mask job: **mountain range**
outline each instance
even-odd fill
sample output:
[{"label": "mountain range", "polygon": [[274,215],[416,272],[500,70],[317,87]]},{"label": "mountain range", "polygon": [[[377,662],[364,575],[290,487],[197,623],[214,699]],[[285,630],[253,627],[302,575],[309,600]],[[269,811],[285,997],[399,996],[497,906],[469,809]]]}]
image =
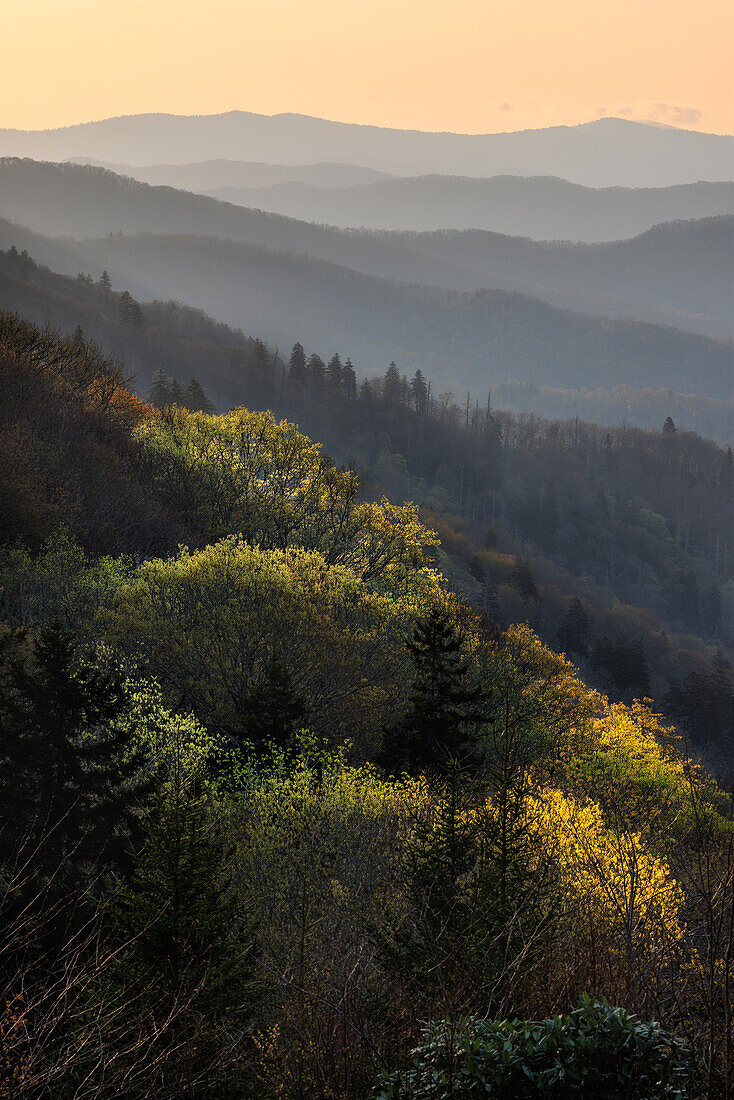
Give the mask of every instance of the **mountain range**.
[{"label": "mountain range", "polygon": [[709,180],[734,180],[734,138],[608,117],[579,125],[491,134],[435,133],[352,124],[295,114],[264,115],[236,111],[203,117],[150,114],[123,116],[44,131],[0,130],[0,154],[55,160],[82,157],[127,164],[172,163],[216,158],[298,164],[324,161],[358,165],[400,175],[439,174],[489,176],[509,171],[559,176],[589,186],[655,187]]},{"label": "mountain range", "polygon": [[[8,158],[0,160],[0,216],[48,237],[98,238],[141,233],[200,237],[248,244],[325,261],[367,275],[459,291],[504,290],[539,298],[563,308],[663,324],[721,338],[734,338],[734,216],[662,224],[630,240],[595,245],[535,241],[477,230],[421,233],[359,232],[315,224],[234,205],[167,187],[153,187],[100,168]],[[67,249],[66,260],[42,245],[42,258],[53,267],[74,273],[90,250]],[[182,300],[201,305],[198,278],[192,273]],[[112,246],[94,251],[93,262],[109,266],[117,262]],[[209,296],[207,309],[231,323],[241,323],[228,307],[226,319]],[[221,286],[224,275],[211,269],[207,287]],[[138,286],[135,273],[126,267],[126,278]],[[203,248],[210,258],[215,247],[210,240]],[[224,299],[228,301],[233,289],[227,286]],[[146,283],[146,295],[155,289]],[[278,291],[273,287],[277,310]]]}]

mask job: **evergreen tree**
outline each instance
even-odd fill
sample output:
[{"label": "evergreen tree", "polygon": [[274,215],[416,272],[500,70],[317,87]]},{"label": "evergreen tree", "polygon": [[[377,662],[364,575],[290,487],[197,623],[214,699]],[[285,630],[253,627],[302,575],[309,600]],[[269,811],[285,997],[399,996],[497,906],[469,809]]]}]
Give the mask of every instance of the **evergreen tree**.
[{"label": "evergreen tree", "polygon": [[531,570],[529,564],[525,559],[518,558],[510,574],[510,583],[524,599],[531,599],[535,601],[539,601],[539,594],[536,583]]},{"label": "evergreen tree", "polygon": [[585,610],[578,597],[573,597],[569,605],[558,631],[558,640],[567,653],[582,656],[588,655],[588,646],[590,635],[590,622]]},{"label": "evergreen tree", "polygon": [[77,323],[72,339],[74,344],[79,347],[83,346],[85,342],[84,333],[81,325]]},{"label": "evergreen tree", "polygon": [[676,426],[672,418],[668,416],[665,421],[662,428],[662,433],[666,435],[672,435],[676,433]]},{"label": "evergreen tree", "polygon": [[307,364],[307,380],[312,389],[316,392],[322,391],[324,387],[326,374],[326,367],[323,361],[319,355],[314,353],[310,357]]},{"label": "evergreen tree", "polygon": [[131,700],[120,672],[102,667],[95,655],[81,656],[75,635],[55,621],[41,629],[38,640],[29,647],[22,635],[12,635],[4,641],[0,676],[0,828],[5,844],[39,842],[34,855],[35,870],[42,877],[55,875],[60,884],[79,875],[82,866],[91,869],[120,859],[124,836],[134,828],[138,809],[149,793],[151,780],[145,776],[142,753],[133,749],[131,732],[123,720]]},{"label": "evergreen tree", "polygon": [[222,1051],[238,1033],[242,1039],[247,1035],[247,1022],[258,999],[254,935],[246,903],[233,886],[230,868],[234,851],[225,845],[215,812],[202,792],[202,775],[184,767],[178,757],[145,822],[145,840],[137,856],[129,885],[117,890],[112,915],[121,945],[111,978],[126,1001],[142,995],[152,1017],[167,1024],[154,1029],[152,1055],[171,1084],[171,1095],[191,1095],[174,1089],[176,1079],[198,1080],[201,1088],[195,1095],[212,1095]]},{"label": "evergreen tree", "polygon": [[294,690],[291,676],[277,653],[273,650],[240,710],[237,736],[249,741],[259,749],[270,745],[285,746],[306,720],[307,708]]},{"label": "evergreen tree", "polygon": [[354,400],[357,398],[358,390],[355,370],[349,357],[345,363],[343,369],[342,383],[343,391],[350,400]]},{"label": "evergreen tree", "polygon": [[326,376],[330,385],[336,390],[341,388],[343,376],[343,369],[340,357],[336,352],[329,362],[326,369]]},{"label": "evergreen tree", "polygon": [[170,403],[180,407],[185,407],[185,397],[183,388],[180,383],[176,378],[170,380],[169,391]]},{"label": "evergreen tree", "polygon": [[118,298],[118,314],[121,321],[125,326],[135,327],[139,326],[142,321],[142,309],[140,305],[132,296],[128,291],[123,291]]},{"label": "evergreen tree", "polygon": [[383,382],[383,398],[388,405],[396,405],[402,403],[403,395],[403,383],[395,362],[391,362],[385,374]]},{"label": "evergreen tree", "polygon": [[170,381],[161,368],[154,375],[149,397],[149,403],[158,408],[164,408],[172,403]]},{"label": "evergreen tree", "polygon": [[293,347],[289,361],[289,369],[288,378],[289,382],[301,385],[305,383],[307,374],[306,363],[306,359],[303,347],[300,342],[296,342]]},{"label": "evergreen tree", "polygon": [[212,401],[208,397],[200,384],[196,379],[192,379],[184,391],[183,395],[183,399],[188,410],[194,412],[202,412],[210,414],[215,413],[215,407]]},{"label": "evergreen tree", "polygon": [[109,274],[105,268],[98,282],[98,287],[103,291],[107,293],[111,291],[112,283]]},{"label": "evergreen tree", "polygon": [[422,371],[418,368],[410,383],[410,389],[411,399],[414,409],[418,414],[422,414],[426,411],[428,398],[428,389],[426,381]]},{"label": "evergreen tree", "polygon": [[415,673],[410,695],[410,710],[403,720],[386,733],[382,759],[386,767],[395,772],[405,766],[409,771],[445,769],[469,755],[474,743],[477,726],[486,720],[485,707],[489,696],[479,688],[470,686],[469,663],[463,655],[463,636],[444,607],[434,606],[425,617],[418,621],[407,646],[413,662]]}]

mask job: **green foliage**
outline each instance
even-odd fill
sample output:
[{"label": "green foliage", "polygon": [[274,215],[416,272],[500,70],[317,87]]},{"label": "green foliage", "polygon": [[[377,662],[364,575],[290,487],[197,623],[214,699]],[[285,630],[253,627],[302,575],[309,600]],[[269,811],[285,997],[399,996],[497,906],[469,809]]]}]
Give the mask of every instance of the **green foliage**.
[{"label": "green foliage", "polygon": [[61,530],[50,535],[35,555],[20,543],[0,548],[0,615],[13,626],[27,626],[33,622],[41,623],[55,618],[68,628],[73,627],[79,635],[89,636],[93,630],[95,617],[102,608],[110,606],[117,591],[132,577],[135,568],[128,557],[90,556],[69,533]]},{"label": "green foliage", "polygon": [[470,1019],[460,1025],[439,1024],[425,1028],[422,1040],[414,1053],[414,1069],[388,1076],[374,1091],[372,1100],[436,1100],[437,1096],[465,1100],[482,1097],[515,1100],[542,1096],[559,1100],[576,1096],[592,1100],[684,1100],[689,1073],[689,1055],[686,1045],[655,1022],[643,1022],[619,1008],[583,997],[577,1009],[567,1015],[540,1021]]},{"label": "green foliage", "polygon": [[75,636],[55,621],[42,628],[38,638],[27,647],[23,635],[9,634],[3,639],[0,672],[0,786],[1,824],[6,844],[33,851],[33,874],[63,882],[84,866],[88,874],[120,858],[123,843],[138,821],[140,810],[150,791],[152,778],[142,744],[134,742],[132,728],[122,720],[130,706],[128,690],[120,671],[93,653],[81,656]]},{"label": "green foliage", "polygon": [[415,674],[409,698],[410,709],[400,723],[387,731],[382,758],[388,768],[398,772],[402,765],[412,771],[423,770],[435,771],[457,763],[467,754],[473,742],[472,731],[486,719],[487,694],[479,687],[471,684],[469,678],[470,664],[465,655],[465,640],[449,614],[448,608],[436,603],[418,620],[407,646],[413,662]]}]

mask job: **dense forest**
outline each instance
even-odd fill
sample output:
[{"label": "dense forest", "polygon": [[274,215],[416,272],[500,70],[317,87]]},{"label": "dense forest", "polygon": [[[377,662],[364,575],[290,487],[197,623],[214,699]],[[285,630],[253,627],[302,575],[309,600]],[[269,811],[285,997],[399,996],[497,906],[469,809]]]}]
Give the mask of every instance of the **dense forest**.
[{"label": "dense forest", "polygon": [[[439,516],[438,532],[410,505],[381,499],[292,423],[242,406],[219,414],[148,404],[128,391],[124,370],[77,331],[61,338],[7,312],[0,315],[1,606],[0,647],[0,1005],[0,1083],[10,1097],[354,1098],[427,1100],[465,1080],[463,1096],[496,1095],[714,1097],[730,1095],[734,877],[731,802],[709,773],[688,759],[682,738],[643,702],[611,702],[527,625],[504,624],[491,604],[473,606],[441,575],[443,530],[456,541],[461,532]],[[292,387],[334,386],[378,439],[383,417],[416,415],[412,456],[432,438],[474,454],[476,435],[450,403],[434,405],[418,379],[406,388],[397,370],[353,393],[348,365],[307,358],[295,347],[288,366]],[[579,424],[582,451],[618,477],[628,460],[653,483],[721,451],[672,431],[593,442],[596,429]],[[482,425],[490,486],[497,460],[549,461],[553,426],[493,416],[490,408]],[[443,488],[467,514],[468,542],[484,506],[466,456],[463,484]],[[567,651],[583,640],[585,605],[576,599],[562,623]],[[144,326],[147,308],[118,293],[113,300],[122,327]],[[560,470],[578,480],[571,425],[555,437]],[[517,559],[509,588],[534,605],[532,570]],[[241,339],[246,370],[272,371],[270,355]],[[693,520],[688,551],[710,562],[711,548]],[[475,572],[491,572],[499,558],[487,532]],[[727,472],[707,471],[701,509]],[[174,382],[161,370],[155,393],[165,398]],[[170,306],[168,315],[194,327],[197,317]]]},{"label": "dense forest", "polygon": [[[591,683],[621,700],[646,695],[720,764],[732,730],[730,662],[732,658],[734,596],[730,555],[732,474],[730,453],[688,432],[599,427],[576,419],[556,421],[507,414],[468,396],[460,403],[447,393],[436,394],[420,370],[409,381],[393,366],[384,375],[358,382],[352,362],[333,353],[279,352],[175,303],[139,303],[101,281],[58,277],[18,254],[0,254],[0,286],[4,300],[38,322],[51,321],[71,334],[91,336],[123,362],[141,397],[203,411],[245,404],[297,422],[312,438],[322,440],[337,460],[358,469],[368,497],[417,502],[427,523],[442,532],[437,561],[454,586],[482,610],[491,609],[502,622],[528,621],[548,645],[568,651]],[[585,623],[580,636],[570,642],[563,628],[575,599],[581,602]]]}]

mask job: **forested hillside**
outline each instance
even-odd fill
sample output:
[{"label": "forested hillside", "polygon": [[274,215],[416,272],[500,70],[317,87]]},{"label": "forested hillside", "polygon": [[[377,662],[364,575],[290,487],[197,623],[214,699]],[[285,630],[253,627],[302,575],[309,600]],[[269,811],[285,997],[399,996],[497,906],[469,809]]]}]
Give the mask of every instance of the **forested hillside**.
[{"label": "forested hillside", "polygon": [[[179,241],[180,289],[175,292],[191,305],[203,306],[230,323],[249,324],[251,314],[233,315],[238,303],[224,293],[224,282],[243,279],[243,294],[251,295],[255,271],[262,280],[262,255],[241,249],[237,271],[225,271],[232,263],[231,250],[213,240],[262,246],[271,251],[299,254],[293,271],[281,256],[283,288],[279,289],[277,269],[270,268],[262,304],[272,313],[280,299],[306,314],[318,304],[311,298],[294,299],[293,279],[297,277],[329,285],[329,276],[319,263],[302,270],[305,256],[369,276],[461,291],[504,290],[538,298],[562,308],[673,326],[712,336],[731,338],[734,272],[731,259],[734,219],[730,216],[657,225],[632,239],[594,245],[529,240],[527,231],[516,237],[476,229],[391,233],[340,229],[234,205],[167,187],[153,187],[93,166],[51,164],[10,158],[0,160],[0,217],[50,237],[101,238],[109,235],[164,234],[201,238],[198,256],[184,256]],[[216,284],[227,316],[216,314],[212,300],[197,299],[196,271],[207,270],[211,280],[221,263],[224,269]],[[128,243],[119,258],[113,241],[100,261],[106,266],[133,261]],[[353,299],[349,312],[361,333],[369,331],[370,314]],[[139,294],[150,294],[141,284],[142,260],[118,273],[129,282],[137,278]],[[529,304],[522,325],[531,334],[539,323]],[[542,374],[542,363],[537,356],[531,361],[537,378],[550,383]],[[77,244],[72,264],[84,263],[85,246]],[[34,255],[59,268],[51,257],[26,244]],[[462,313],[459,297],[443,299]],[[317,300],[320,311],[328,307],[329,298]],[[349,273],[332,273],[331,278],[349,279]],[[255,270],[248,282],[245,270],[249,264]],[[165,254],[166,243],[158,240],[157,250]],[[321,323],[334,323],[327,312]],[[389,181],[390,186],[405,185],[405,181]],[[525,185],[554,181],[520,181]]]},{"label": "forested hillside", "polygon": [[[73,335],[77,327],[123,360],[140,396],[205,409],[208,398],[222,411],[241,403],[296,421],[311,437],[323,440],[338,461],[356,464],[374,498],[385,491],[393,502],[416,501],[443,537],[442,568],[473,602],[506,622],[529,621],[547,643],[570,651],[590,681],[620,700],[647,694],[719,762],[731,734],[730,675],[725,664],[734,640],[731,541],[732,462],[729,453],[679,427],[672,432],[603,428],[576,420],[548,421],[487,408],[487,399],[458,403],[449,395],[429,392],[429,380],[417,372],[409,382],[392,366],[383,376],[359,384],[350,360],[331,353],[279,352],[173,303],[125,303],[125,295],[87,281],[56,276],[22,256],[0,256],[0,299],[39,321],[51,320]],[[569,639],[565,625],[575,596],[584,605],[580,629]]]},{"label": "forested hillside", "polygon": [[[705,771],[688,761],[680,738],[643,703],[613,703],[586,684],[575,667],[522,624],[509,627],[452,593],[436,566],[444,551],[413,505],[377,501],[294,425],[242,407],[217,416],[142,403],[125,389],[122,370],[77,334],[61,339],[7,313],[0,324],[0,446],[4,471],[0,555],[0,747],[2,1070],[12,1095],[263,1098],[424,1096],[427,1070],[443,1085],[464,1068],[494,1074],[509,1096],[522,1080],[544,1080],[561,1055],[597,1083],[626,1081],[652,1100],[682,1092],[713,1096],[730,1071],[731,910],[734,891],[729,800]],[[474,449],[478,436],[429,408],[408,410],[396,372],[341,402],[324,387],[320,403],[381,424],[404,417],[415,456],[439,442]],[[662,438],[603,441],[618,477],[626,461],[651,479],[716,452],[668,431]],[[490,481],[497,456],[506,465],[528,426],[489,417],[482,427]],[[553,1017],[548,1039],[529,1045],[521,1018]],[[560,431],[553,446],[576,480],[576,443]],[[458,503],[482,500],[466,469]],[[536,424],[548,462],[553,426]],[[579,639],[578,609],[567,621],[567,638]],[[516,591],[533,579],[518,561]],[[522,442],[531,463],[539,438]],[[501,561],[490,545],[483,565]]]}]

